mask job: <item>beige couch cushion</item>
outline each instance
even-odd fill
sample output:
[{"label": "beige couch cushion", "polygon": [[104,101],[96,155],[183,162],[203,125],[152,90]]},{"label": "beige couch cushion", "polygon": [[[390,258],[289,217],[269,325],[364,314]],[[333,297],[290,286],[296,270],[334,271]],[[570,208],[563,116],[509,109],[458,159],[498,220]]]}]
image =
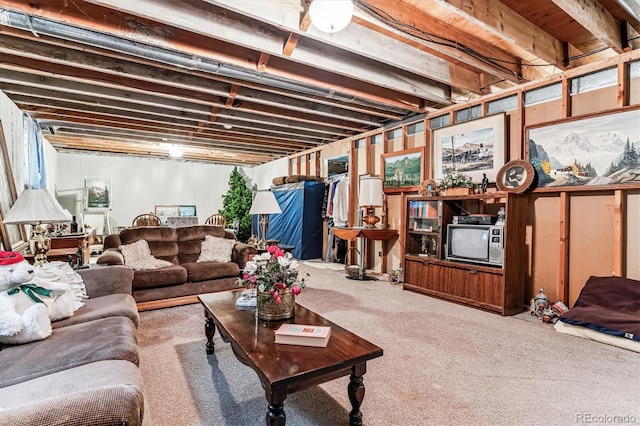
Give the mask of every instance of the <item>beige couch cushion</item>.
[{"label": "beige couch cushion", "polygon": [[149,419],[144,402],[142,377],[137,367],[128,361],[118,360],[108,360],[95,362],[54,373],[11,386],[0,389],[0,399],[3,409],[0,413],[0,426],[21,426],[44,425],[50,426],[121,425],[138,426]]},{"label": "beige couch cushion", "polygon": [[135,326],[132,321],[124,317],[111,317],[54,329],[52,335],[43,340],[26,344],[4,347],[1,352],[2,366],[0,373],[0,387],[10,386],[60,371],[97,361],[108,360],[125,360],[138,365],[139,357]]},{"label": "beige couch cushion", "polygon": [[232,259],[232,254],[233,248],[237,242],[234,240],[207,235],[201,245],[201,251],[197,262],[230,262]]},{"label": "beige couch cushion", "polygon": [[139,321],[139,315],[135,301],[132,296],[128,294],[118,293],[91,299],[87,299],[84,306],[75,312],[73,316],[63,320],[52,322],[52,326],[54,329],[84,322],[92,321],[96,319],[120,316],[129,318],[137,328]]}]

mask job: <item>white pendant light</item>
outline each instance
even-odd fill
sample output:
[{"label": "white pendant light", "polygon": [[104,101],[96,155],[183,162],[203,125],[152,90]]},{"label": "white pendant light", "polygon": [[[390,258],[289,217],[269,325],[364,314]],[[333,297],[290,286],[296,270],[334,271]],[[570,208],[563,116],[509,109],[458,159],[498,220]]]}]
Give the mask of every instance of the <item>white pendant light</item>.
[{"label": "white pendant light", "polygon": [[337,32],[347,27],[351,20],[354,10],[354,5],[352,0],[313,0],[309,8],[309,15],[312,22],[315,27],[322,32],[331,33]]}]

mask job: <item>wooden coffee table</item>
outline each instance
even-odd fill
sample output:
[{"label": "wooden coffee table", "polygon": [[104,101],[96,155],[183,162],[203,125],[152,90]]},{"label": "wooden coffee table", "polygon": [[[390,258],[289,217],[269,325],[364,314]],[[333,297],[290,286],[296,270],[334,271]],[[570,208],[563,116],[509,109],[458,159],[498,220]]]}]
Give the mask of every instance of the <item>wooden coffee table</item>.
[{"label": "wooden coffee table", "polygon": [[368,360],[382,356],[384,350],[296,303],[295,318],[286,322],[332,327],[331,335],[327,348],[321,348],[278,344],[274,344],[274,332],[283,322],[270,322],[258,320],[254,311],[241,310],[235,307],[235,300],[242,295],[240,290],[197,295],[205,310],[205,333],[207,338],[206,351],[209,355],[214,353],[213,337],[217,328],[223,340],[230,344],[237,359],[253,369],[258,375],[263,385],[268,405],[266,420],[267,425],[285,425],[284,401],[288,394],[306,388],[350,374],[350,380],[347,390],[352,407],[349,417],[350,425],[362,425],[362,415],[360,409],[365,391],[363,380]]}]

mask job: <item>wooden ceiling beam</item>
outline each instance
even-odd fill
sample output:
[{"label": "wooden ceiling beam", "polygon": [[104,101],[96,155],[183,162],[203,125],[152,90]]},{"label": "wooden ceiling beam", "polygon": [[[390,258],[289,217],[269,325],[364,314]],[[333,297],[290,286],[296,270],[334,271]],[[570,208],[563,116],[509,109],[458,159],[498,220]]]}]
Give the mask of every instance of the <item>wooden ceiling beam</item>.
[{"label": "wooden ceiling beam", "polygon": [[[57,149],[62,151],[110,154],[125,154],[168,159],[169,156],[167,150],[159,147],[120,142],[111,140],[97,141],[89,141],[81,137],[52,137],[52,146]],[[214,150],[196,150],[190,149],[185,151],[184,155],[179,161],[191,160],[222,164],[257,165],[273,160],[275,158],[270,155],[230,156],[230,154]]]},{"label": "wooden ceiling beam", "polygon": [[[123,2],[116,0],[89,0],[93,3],[170,26],[200,34],[274,55],[282,55],[283,30],[265,25],[256,31],[254,21],[219,8],[217,4],[206,4],[198,0],[138,0],[134,2]],[[446,102],[446,95],[441,87],[404,70],[404,66],[400,66],[390,73],[388,67],[334,48],[329,56],[325,50],[329,47],[325,45],[322,50],[310,49],[298,42],[297,47],[287,61],[340,75],[399,92],[436,102]],[[244,2],[245,5],[257,2]]]},{"label": "wooden ceiling beam", "polygon": [[[213,141],[220,143],[237,143],[246,145],[250,147],[265,145],[263,149],[267,151],[273,148],[288,150],[317,145],[310,142],[297,142],[277,140],[270,140],[273,138],[260,138],[259,143],[246,136],[240,137],[232,135],[226,135],[208,131],[204,126],[194,130],[190,129],[178,128],[166,125],[162,126],[151,126],[130,121],[126,122],[111,121],[98,118],[91,118],[86,116],[65,114],[61,120],[60,116],[53,113],[35,113],[31,116],[45,127],[54,127],[54,132],[57,132],[56,128],[73,127],[80,125],[85,125],[87,129],[103,127],[109,129],[119,129],[143,131],[152,134],[156,134],[160,137],[173,135],[179,138],[189,134],[192,140]],[[257,138],[259,135],[251,135]],[[199,139],[192,139],[198,137]]]},{"label": "wooden ceiling beam", "polygon": [[[169,122],[192,127],[200,121],[199,117],[187,113],[181,114],[176,112],[172,116],[161,109],[151,112],[125,108],[113,105],[106,105],[77,99],[73,101],[66,99],[52,99],[44,95],[24,94],[7,92],[18,106],[25,111],[50,112],[63,114],[67,111],[74,113],[85,111],[88,105],[94,113],[107,117],[115,117],[119,119],[135,118],[162,124]],[[223,134],[227,134],[250,138],[308,143],[316,143],[326,141],[326,138],[311,137],[267,126],[250,127],[240,124],[233,124],[233,130],[224,130]]]},{"label": "wooden ceiling beam", "polygon": [[[4,0],[3,6],[12,10],[64,23],[163,48],[181,51],[192,55],[220,61],[247,68],[249,63],[256,63],[261,52],[280,54],[281,49],[261,49],[251,44],[248,39],[254,39],[249,35],[246,44],[242,46],[232,43],[238,39],[227,41],[221,38],[211,40],[210,35],[193,32],[191,27],[197,27],[200,20],[205,20],[205,26],[210,30],[221,30],[229,29],[229,25],[218,28],[209,20],[211,12],[204,13],[183,1],[169,3],[176,16],[155,16],[156,12],[162,15],[168,13],[167,1],[144,4],[146,0],[119,4],[138,10],[144,15],[146,9],[154,13],[154,17],[137,17],[134,23],[130,15],[138,15],[132,11],[123,12],[123,7],[114,6],[117,11],[84,2],[73,8],[67,7],[66,0],[39,0],[37,9],[32,8],[21,0]],[[410,87],[396,78],[395,82],[409,88],[409,93],[403,92],[392,84],[384,89],[364,80],[357,71],[359,69],[352,64],[354,76],[336,79],[334,70],[329,67],[321,71],[316,65],[323,63],[323,57],[314,57],[315,64],[303,66],[299,63],[294,72],[286,71],[287,65],[269,67],[269,73],[277,77],[312,85],[318,88],[329,89],[344,94],[390,107],[408,109],[421,113],[423,101],[416,92],[415,87]],[[378,73],[383,78],[390,78],[390,74],[386,68]],[[228,45],[228,52],[221,53],[223,48],[219,45]],[[184,13],[195,13],[201,15],[186,17]],[[184,28],[176,28],[175,21],[183,24]],[[208,48],[211,44],[216,44],[216,51]],[[255,56],[253,60],[246,61],[250,56]],[[214,7],[210,11],[221,11]]]},{"label": "wooden ceiling beam", "polygon": [[[109,87],[121,87],[127,90],[136,90],[143,93],[148,92],[162,96],[170,96],[176,99],[184,99],[209,105],[214,99],[222,107],[223,96],[227,96],[225,106],[231,109],[232,100],[242,101],[241,108],[235,108],[245,112],[291,119],[324,126],[335,124],[337,128],[358,131],[365,126],[380,125],[382,118],[318,105],[311,102],[289,100],[283,97],[269,95],[257,97],[253,94],[239,98],[239,85],[234,84],[231,89],[212,90],[207,80],[184,75],[173,77],[173,73],[167,71],[159,73],[155,70],[118,61],[114,63],[103,63],[100,67],[87,65],[98,62],[99,56],[80,53],[73,51],[44,49],[42,45],[37,49],[30,43],[31,56],[26,56],[25,43],[19,41],[9,49],[8,45],[13,43],[4,36],[0,36],[0,53],[4,53],[2,63],[38,70],[45,69],[64,78],[74,78],[86,83]],[[168,80],[176,80],[176,84],[169,84]],[[56,57],[65,57],[64,61],[57,60]],[[157,74],[152,78],[148,77],[152,74]],[[32,55],[38,55],[36,60]]]},{"label": "wooden ceiling beam", "polygon": [[[252,81],[227,78],[218,74],[211,74],[193,68],[187,72],[182,68],[91,46],[83,45],[70,41],[57,39],[43,35],[34,36],[31,32],[0,26],[0,34],[10,35],[9,42],[4,43],[7,53],[29,55],[34,58],[47,58],[50,62],[73,61],[75,67],[84,67],[118,75],[131,74],[139,79],[164,82],[164,84],[204,91],[208,93],[218,92],[221,96],[225,94],[229,84],[242,84],[243,94],[239,99],[249,99],[267,105],[279,105],[286,108],[315,110],[318,114],[333,117],[352,117],[359,121],[366,122],[377,116],[390,120],[401,120],[403,116],[378,107],[346,103],[334,96],[322,97],[280,88],[276,88]],[[32,42],[20,44],[15,39],[22,39]],[[146,65],[146,68],[133,67],[132,64]],[[269,55],[265,55],[265,65]],[[105,62],[104,58],[113,58]],[[94,53],[94,58],[88,55]],[[350,111],[361,114],[351,114]]]},{"label": "wooden ceiling beam", "polygon": [[100,129],[93,129],[86,126],[82,127],[76,127],[68,126],[66,127],[58,127],[56,131],[56,136],[68,136],[81,135],[88,139],[105,139],[120,140],[124,142],[140,142],[160,144],[176,144],[186,146],[193,146],[201,148],[225,150],[236,155],[242,152],[267,153],[278,156],[286,155],[300,149],[310,149],[316,147],[310,145],[305,147],[291,148],[276,148],[272,147],[255,145],[249,148],[251,151],[243,151],[246,149],[245,144],[237,142],[233,143],[224,143],[213,140],[206,140],[194,137],[191,140],[186,137],[179,138],[163,137],[142,132],[128,131],[117,129],[104,128]]},{"label": "wooden ceiling beam", "polygon": [[[143,90],[134,90],[128,87],[119,87],[113,84],[97,87],[83,79],[70,78],[69,76],[11,66],[3,63],[0,67],[3,71],[0,75],[0,86],[9,91],[15,93],[19,90],[16,85],[25,87],[24,93],[41,93],[45,91],[51,91],[51,97],[56,98],[55,92],[68,94],[69,98],[83,97],[85,93],[92,93],[91,97],[100,98],[103,103],[123,102],[129,104],[135,104],[137,108],[141,108],[149,110],[160,108],[178,111],[187,111],[209,117],[211,102],[202,101],[192,98],[186,98],[184,94],[172,96],[166,93],[156,92],[149,94]],[[274,126],[294,130],[300,134],[306,133],[310,136],[315,133],[318,137],[333,135],[344,130],[330,127],[324,123],[315,124],[280,116],[257,115],[238,110],[221,110],[218,114],[219,119],[223,117],[244,122]],[[56,90],[48,89],[55,86]],[[64,98],[58,95],[59,100]]]},{"label": "wooden ceiling beam", "polygon": [[[533,65],[540,65],[549,64],[559,69],[567,69],[563,62],[563,47],[561,41],[553,37],[497,0],[475,0],[471,2],[464,0],[434,0],[426,4],[420,0],[403,0],[424,12],[445,22],[458,30],[468,34],[473,34],[480,39],[520,58]],[[549,69],[548,74],[553,73],[553,69]]]},{"label": "wooden ceiling beam", "polygon": [[[71,113],[62,111],[54,112],[39,112],[28,109],[28,106],[24,106],[27,113],[42,126],[46,128],[50,127],[82,125],[90,126],[143,131],[163,135],[172,135],[179,137],[188,134],[194,135],[194,127],[150,123],[139,120],[120,120],[106,119],[105,117],[87,113]],[[248,139],[247,136],[254,138],[261,135],[246,135],[231,133],[216,132],[206,127],[205,122],[199,122],[195,132],[198,137],[205,139],[214,139],[220,142],[235,142],[246,144],[248,148],[261,144],[287,149],[314,146],[318,143],[310,142],[301,142],[296,143],[290,139],[282,139],[267,137],[260,137],[259,141]]]},{"label": "wooden ceiling beam", "polygon": [[[16,104],[21,110],[30,115],[35,119],[45,117],[50,120],[63,121],[74,117],[101,120],[105,122],[136,123],[154,128],[173,128],[191,131],[199,121],[191,120],[184,120],[184,117],[160,117],[133,111],[120,111],[104,107],[91,108],[93,112],[87,112],[83,109],[78,108],[69,102],[56,101],[55,106],[38,100],[42,98],[15,95]],[[223,130],[208,125],[204,131],[220,138],[258,138],[267,142],[281,143],[292,142],[317,144],[319,139],[303,138],[287,135],[280,135],[261,129],[253,129],[235,125],[232,130]]]},{"label": "wooden ceiling beam", "polygon": [[597,38],[618,54],[622,53],[626,50],[630,50],[629,46],[623,47],[620,35],[620,25],[610,13],[595,0],[581,0],[579,3],[574,0],[550,0],[556,5],[566,12],[570,16]]}]

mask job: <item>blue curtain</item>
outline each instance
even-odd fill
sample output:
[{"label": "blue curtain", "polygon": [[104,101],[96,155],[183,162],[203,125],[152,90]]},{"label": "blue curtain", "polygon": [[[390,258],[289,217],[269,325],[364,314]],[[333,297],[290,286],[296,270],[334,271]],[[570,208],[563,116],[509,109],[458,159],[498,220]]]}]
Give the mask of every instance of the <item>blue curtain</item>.
[{"label": "blue curtain", "polygon": [[38,124],[32,119],[25,115],[26,124],[26,132],[28,175],[27,187],[35,189],[47,189],[46,180],[46,175],[43,138],[42,132]]}]

